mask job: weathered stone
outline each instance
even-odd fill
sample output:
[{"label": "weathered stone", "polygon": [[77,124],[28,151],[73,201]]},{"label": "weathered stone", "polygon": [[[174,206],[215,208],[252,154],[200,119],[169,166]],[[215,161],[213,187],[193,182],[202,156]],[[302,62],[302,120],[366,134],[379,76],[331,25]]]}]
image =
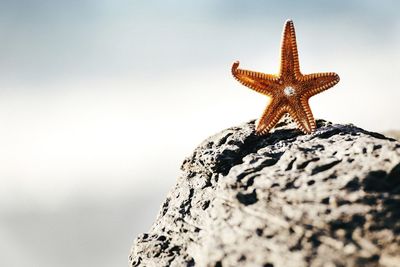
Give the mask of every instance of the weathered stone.
[{"label": "weathered stone", "polygon": [[398,130],[388,130],[390,131],[385,131],[383,134],[386,136],[393,138],[399,141],[400,141],[400,131]]},{"label": "weathered stone", "polygon": [[400,266],[400,143],[377,133],[369,132],[351,125],[340,125],[318,120],[318,130],[310,135],[303,135],[288,118],[284,118],[270,134],[258,137],[254,132],[254,121],[228,129],[204,141],[182,165],[182,173],[175,186],[168,195],[153,226],[148,233],[140,235],[136,240],[130,256],[131,266],[299,266]]}]

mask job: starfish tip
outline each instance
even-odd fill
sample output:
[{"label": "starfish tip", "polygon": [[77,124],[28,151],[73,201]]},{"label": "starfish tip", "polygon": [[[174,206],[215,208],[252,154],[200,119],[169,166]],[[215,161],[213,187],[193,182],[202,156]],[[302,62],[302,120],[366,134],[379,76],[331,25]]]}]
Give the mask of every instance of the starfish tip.
[{"label": "starfish tip", "polygon": [[232,70],[236,70],[238,67],[240,63],[238,60],[234,62],[232,66]]},{"label": "starfish tip", "polygon": [[338,74],[334,73],[334,74],[337,84],[340,80],[340,76]]},{"label": "starfish tip", "polygon": [[292,24],[293,24],[293,20],[292,19],[288,19],[285,21],[285,25]]}]

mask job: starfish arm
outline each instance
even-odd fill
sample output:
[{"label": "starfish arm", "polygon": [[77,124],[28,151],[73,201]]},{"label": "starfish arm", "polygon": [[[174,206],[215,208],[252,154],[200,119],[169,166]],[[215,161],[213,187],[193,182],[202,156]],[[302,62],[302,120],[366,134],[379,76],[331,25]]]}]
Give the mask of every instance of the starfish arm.
[{"label": "starfish arm", "polygon": [[302,97],[301,98],[290,105],[288,111],[291,116],[294,120],[302,132],[309,134],[316,130],[316,123],[314,118],[310,107],[308,102],[308,98]]},{"label": "starfish arm", "polygon": [[274,88],[279,84],[279,80],[276,76],[268,74],[241,69],[238,68],[239,64],[239,60],[233,63],[231,71],[233,76],[242,84],[258,92],[269,96],[273,95]]},{"label": "starfish arm", "polygon": [[300,70],[299,63],[297,46],[295,33],[295,29],[292,20],[287,20],[285,24],[282,38],[281,49],[281,57],[280,76],[287,77],[293,77],[297,78],[301,75]]},{"label": "starfish arm", "polygon": [[307,97],[311,97],[312,96],[328,89],[332,87],[339,82],[340,78],[339,77],[336,73],[332,72],[328,72],[326,73],[317,73],[305,75],[303,75],[300,81],[301,81],[302,87],[304,91],[304,95]]},{"label": "starfish arm", "polygon": [[257,120],[256,129],[256,133],[260,135],[265,134],[271,130],[278,122],[283,115],[287,112],[287,106],[282,104],[282,102],[272,98],[271,101],[264,111],[262,115],[258,121]]}]

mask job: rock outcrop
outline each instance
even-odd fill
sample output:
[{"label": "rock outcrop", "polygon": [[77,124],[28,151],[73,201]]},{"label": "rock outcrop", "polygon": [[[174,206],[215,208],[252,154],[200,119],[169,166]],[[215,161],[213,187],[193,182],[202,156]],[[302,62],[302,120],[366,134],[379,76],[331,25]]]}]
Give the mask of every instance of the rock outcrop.
[{"label": "rock outcrop", "polygon": [[291,266],[400,266],[400,143],[383,135],[366,131],[352,125],[340,125],[318,120],[318,130],[310,135],[303,135],[288,118],[284,118],[271,133],[264,136],[256,136],[254,130],[254,121],[227,129],[205,140],[182,165],[182,174],[162,205],[159,215],[148,233],[144,233],[136,239],[130,255],[130,266],[262,266],[266,267]]}]

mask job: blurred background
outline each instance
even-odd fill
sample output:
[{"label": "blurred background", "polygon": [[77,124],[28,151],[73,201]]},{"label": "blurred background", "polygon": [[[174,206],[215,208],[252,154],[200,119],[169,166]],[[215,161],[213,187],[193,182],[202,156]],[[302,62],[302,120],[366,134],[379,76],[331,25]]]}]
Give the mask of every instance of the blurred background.
[{"label": "blurred background", "polygon": [[242,68],[276,74],[279,67],[279,49],[283,22],[292,17],[296,27],[301,68],[303,73],[336,71],[342,79],[334,88],[312,98],[310,103],[316,118],[323,118],[338,123],[351,123],[369,130],[380,131],[399,129],[400,68],[400,5],[398,1],[261,1],[95,0],[0,0],[0,266],[10,267],[25,266],[51,267],[58,266],[127,266],[129,251],[135,237],[149,229],[165,196],[178,177],[180,164],[203,139],[223,129],[259,117],[265,106],[266,98],[242,86],[231,77],[230,68],[233,61],[240,60]]}]

